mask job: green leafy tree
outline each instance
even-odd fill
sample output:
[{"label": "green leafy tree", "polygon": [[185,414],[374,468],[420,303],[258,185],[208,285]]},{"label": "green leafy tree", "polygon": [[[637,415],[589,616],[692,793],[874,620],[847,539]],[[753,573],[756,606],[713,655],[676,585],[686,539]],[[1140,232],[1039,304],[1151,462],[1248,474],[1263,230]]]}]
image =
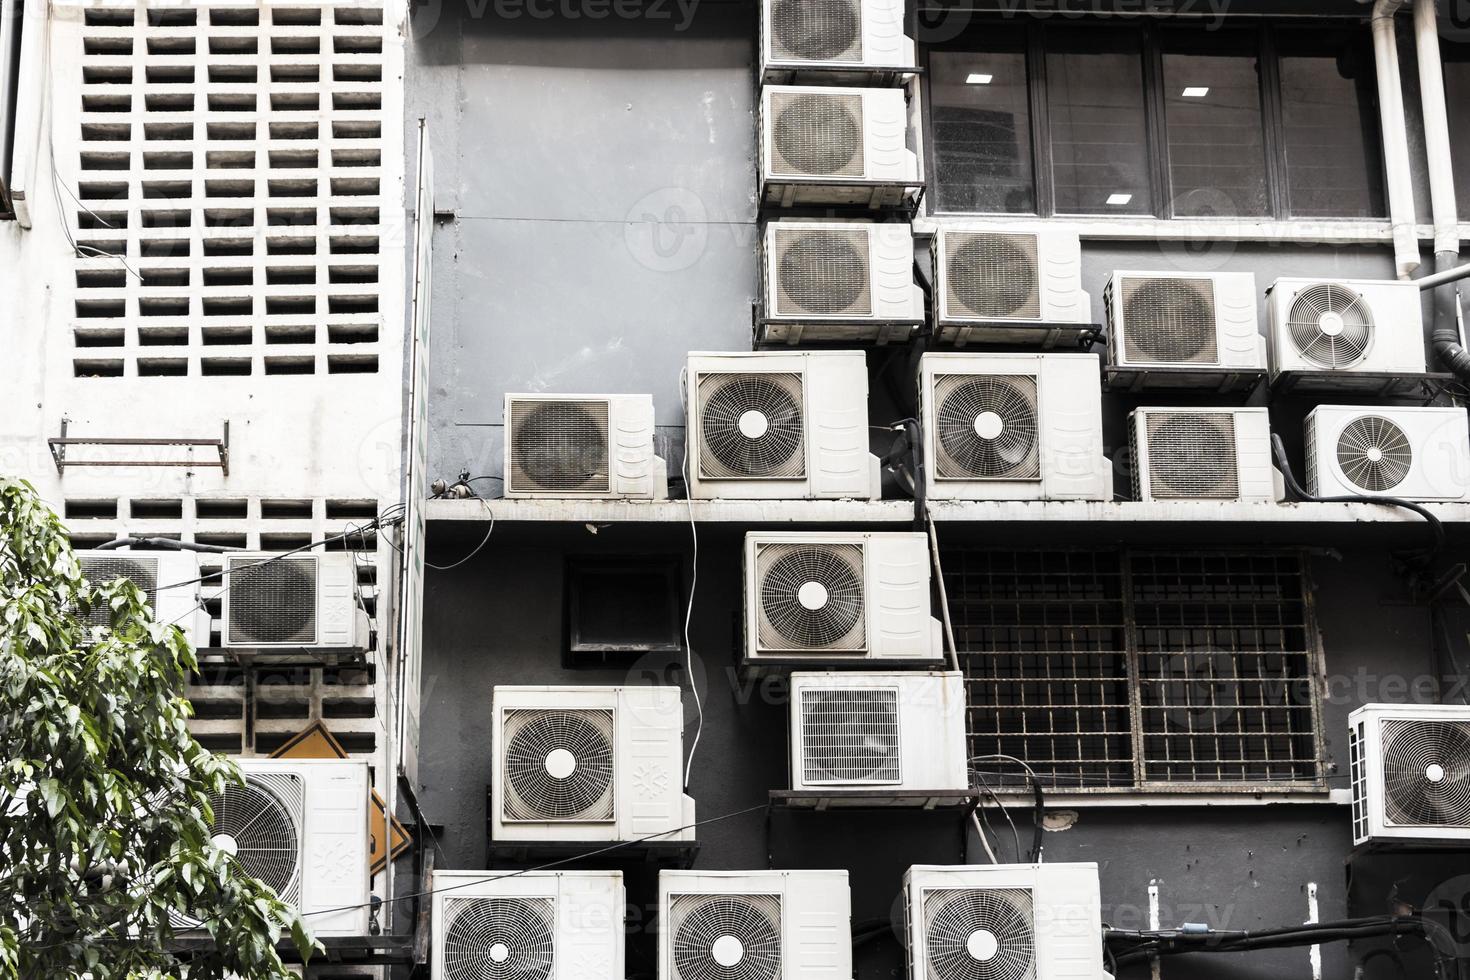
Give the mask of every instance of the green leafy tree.
[{"label": "green leafy tree", "polygon": [[[204,750],[186,728],[191,709],[182,695],[186,674],[197,662],[178,627],[154,621],[141,591],[126,579],[98,585],[86,582],[59,521],[25,481],[0,478],[0,828],[0,980],[84,977],[100,979],[237,976],[265,980],[289,977],[275,946],[287,934],[304,956],[315,946],[301,917],[211,842],[211,795],[243,780],[237,766]],[[177,951],[170,913],[185,910],[215,941],[204,950]],[[81,618],[96,608],[110,611],[110,629],[91,632]]]}]

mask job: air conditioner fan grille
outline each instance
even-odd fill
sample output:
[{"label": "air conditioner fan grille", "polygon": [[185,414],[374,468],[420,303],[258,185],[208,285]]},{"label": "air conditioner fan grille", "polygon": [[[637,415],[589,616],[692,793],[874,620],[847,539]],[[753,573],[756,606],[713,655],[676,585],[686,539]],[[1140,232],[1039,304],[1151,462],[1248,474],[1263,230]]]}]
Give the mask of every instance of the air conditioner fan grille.
[{"label": "air conditioner fan grille", "polygon": [[1147,460],[1134,462],[1148,467],[1151,497],[1162,499],[1239,499],[1239,490],[1234,418],[1230,413],[1183,412],[1179,413],[1148,413],[1147,418]]},{"label": "air conditioner fan grille", "polygon": [[772,95],[770,103],[773,116],[771,133],[772,173],[778,176],[817,177],[862,177],[864,173],[864,130],[862,96],[847,94],[801,93],[779,92]]},{"label": "air conditioner fan grille", "polygon": [[782,941],[781,898],[776,895],[713,894],[709,895],[673,895],[670,902],[670,928],[672,932],[672,955],[675,980],[780,980],[782,973]]},{"label": "air conditioner fan grille", "polygon": [[840,689],[806,690],[801,695],[801,740],[804,783],[809,785],[840,783],[897,783],[901,781],[900,734],[897,689]]},{"label": "air conditioner fan grille", "polygon": [[1038,391],[1035,377],[1019,375],[939,375],[934,382],[935,422],[938,437],[936,475],[942,479],[1032,480],[1041,478],[1038,434]]},{"label": "air conditioner fan grille", "polygon": [[699,463],[701,476],[708,479],[797,479],[806,476],[802,376],[798,373],[703,373],[698,380],[698,407],[700,442]]},{"label": "air conditioner fan grille", "polygon": [[1179,363],[1218,364],[1215,303],[1213,283],[1210,279],[1158,278],[1123,278],[1122,287],[1123,312],[1121,338],[1125,360],[1129,363]]},{"label": "air conditioner fan grille", "polygon": [[523,400],[511,401],[509,423],[510,455],[510,489],[517,491],[557,491],[579,493],[606,493],[610,486],[609,463],[609,404],[603,400]]},{"label": "air conditioner fan grille", "polygon": [[[118,578],[125,578],[134,584],[144,593],[148,606],[156,613],[156,606],[158,582],[158,561],[155,557],[130,555],[124,552],[80,556],[79,560],[84,579],[91,587],[100,587]],[[83,620],[88,627],[108,627],[111,622],[111,612],[105,603],[97,603]]]},{"label": "air conditioner fan grille", "polygon": [[862,58],[861,0],[769,0],[772,49],[774,60],[793,60],[823,62],[859,62]]},{"label": "air conditioner fan grille", "polygon": [[1036,944],[1033,897],[1029,891],[1022,889],[939,889],[928,892],[924,898],[925,942],[929,980],[1036,980]]},{"label": "air conditioner fan grille", "polygon": [[1320,283],[1305,287],[1293,297],[1288,315],[1287,329],[1294,346],[1305,360],[1324,368],[1339,369],[1349,367],[1365,357],[1372,343],[1374,327],[1371,311],[1363,297],[1349,287],[1335,283]]},{"label": "air conditioner fan grille", "polygon": [[763,650],[856,651],[865,649],[864,594],[864,562],[861,544],[765,544],[757,550],[757,582],[759,610],[758,643]]},{"label": "air conditioner fan grille", "polygon": [[1336,450],[1337,461],[1345,477],[1355,486],[1370,493],[1384,493],[1401,484],[1409,475],[1413,461],[1413,452],[1408,437],[1398,425],[1384,417],[1368,415],[1353,419],[1340,433]]},{"label": "air conditioner fan grille", "polygon": [[507,820],[558,822],[605,822],[614,819],[614,733],[612,712],[603,710],[512,709],[504,714],[504,778],[502,812]]},{"label": "air conditioner fan grille", "polygon": [[551,899],[501,898],[452,898],[445,899],[445,914],[449,924],[445,932],[443,948],[443,965],[445,980],[550,980],[555,959],[554,905]]},{"label": "air conditioner fan grille", "polygon": [[1381,730],[1385,815],[1388,823],[1399,826],[1416,826],[1470,828],[1470,723],[1445,721],[1385,720]]},{"label": "air conditioner fan grille", "polygon": [[1041,317],[1038,246],[1035,235],[959,232],[945,234],[945,288],[950,314],[981,319],[1036,320]]},{"label": "air conditioner fan grille", "polygon": [[775,234],[777,265],[777,315],[847,315],[866,316],[872,313],[868,233],[861,230],[778,228]]},{"label": "air conditioner fan grille", "polygon": [[227,558],[228,620],[226,626],[229,642],[234,645],[269,644],[314,644],[317,639],[317,613],[319,582],[318,559],[309,555],[268,560],[258,557]]}]

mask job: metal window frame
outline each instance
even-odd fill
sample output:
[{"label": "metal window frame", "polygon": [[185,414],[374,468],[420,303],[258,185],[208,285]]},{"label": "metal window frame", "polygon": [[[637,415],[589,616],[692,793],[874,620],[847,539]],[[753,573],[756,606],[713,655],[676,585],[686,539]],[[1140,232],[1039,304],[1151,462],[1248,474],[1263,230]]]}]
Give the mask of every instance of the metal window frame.
[{"label": "metal window frame", "polygon": [[[980,548],[966,550],[991,554],[1079,554],[1097,557],[1111,556],[1116,563],[1121,619],[1121,652],[1125,659],[1132,772],[1131,785],[1079,785],[1061,777],[1050,791],[1068,795],[1110,797],[1129,796],[1155,796],[1181,793],[1241,796],[1292,793],[1326,794],[1328,790],[1324,731],[1325,659],[1315,608],[1315,588],[1311,574],[1309,550],[1297,548],[1215,548],[1209,549],[1093,548],[1012,549]],[[1289,760],[1295,764],[1309,764],[1315,774],[1309,779],[1246,780],[1166,780],[1149,778],[1145,740],[1165,733],[1147,731],[1144,718],[1142,655],[1137,617],[1134,558],[1174,556],[1232,558],[1292,557],[1296,560],[1301,592],[1300,604],[1304,667],[1300,680],[1312,693],[1308,703],[1311,757]],[[993,651],[960,651],[962,671],[969,656],[985,657]],[[1023,784],[996,786],[999,791],[1023,791]],[[995,711],[996,704],[972,706],[972,710]],[[1093,704],[1094,708],[1116,710],[1116,705]],[[973,750],[976,738],[967,727],[967,737]],[[966,670],[966,689],[974,682]],[[952,588],[951,595],[963,595],[962,590]],[[985,733],[981,738],[987,740],[997,737]],[[1106,759],[1091,764],[1106,765]]]},{"label": "metal window frame", "polygon": [[[926,197],[925,214],[952,214],[1021,219],[1042,218],[1194,221],[1189,217],[1176,218],[1172,210],[1173,191],[1170,165],[1162,63],[1163,54],[1162,25],[1151,22],[1115,23],[1096,19],[1066,27],[1086,26],[1098,30],[1131,30],[1139,33],[1151,204],[1150,213],[1125,215],[1060,213],[1056,210],[1053,150],[1051,142],[1046,64],[1048,24],[1034,17],[1021,25],[1027,83],[1034,211],[936,211],[939,188]],[[1235,29],[1254,31],[1259,75],[1267,214],[1242,216],[1248,219],[1279,222],[1304,221],[1364,220],[1356,215],[1296,218],[1291,214],[1288,190],[1284,110],[1279,63],[1277,21],[1250,19],[1256,22]],[[932,53],[985,52],[983,31],[1002,21],[978,17],[956,38],[934,44],[921,44],[922,86],[930,85]],[[1346,16],[1326,16],[1305,21],[1301,17],[1279,19],[1291,29],[1301,30],[1306,22],[1334,30],[1361,25],[1363,19]],[[1364,131],[1372,144],[1382,147],[1375,116],[1377,92],[1363,107]],[[923,148],[926,172],[938,174],[936,140],[929,138]],[[922,109],[925,132],[934,133],[932,95],[926,91]]]}]

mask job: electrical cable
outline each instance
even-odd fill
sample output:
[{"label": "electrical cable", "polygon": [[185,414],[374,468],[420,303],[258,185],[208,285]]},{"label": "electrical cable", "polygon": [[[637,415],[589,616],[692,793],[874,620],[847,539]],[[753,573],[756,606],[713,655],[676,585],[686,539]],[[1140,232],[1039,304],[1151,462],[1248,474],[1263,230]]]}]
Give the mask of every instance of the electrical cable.
[{"label": "electrical cable", "polygon": [[[977,776],[981,788],[991,799],[1000,811],[1010,828],[1013,838],[1014,849],[1017,863],[1024,863],[1023,851],[1018,830],[1007,809],[996,794],[983,779]],[[981,809],[981,804],[977,803],[977,810]]]},{"label": "electrical cable", "polygon": [[460,567],[477,555],[488,543],[495,526],[496,519],[487,502],[482,499],[481,502],[485,510],[490,516],[490,525],[480,543],[468,554],[459,560],[449,565],[442,566],[433,564],[425,561],[425,567],[439,571],[447,571]]},{"label": "electrical cable", "polygon": [[[689,518],[693,553],[691,561],[691,580],[684,624],[684,640],[686,660],[686,673],[696,709],[696,727],[686,759],[683,784],[685,791],[689,788],[694,757],[702,734],[704,716],[702,703],[693,669],[694,654],[690,637],[690,629],[697,582],[698,550],[697,524],[689,491],[690,479],[690,464],[688,445],[688,420],[686,416],[686,436],[681,471],[684,477],[686,507]],[[681,398],[684,404],[688,405],[687,366],[680,373]]]},{"label": "electrical cable", "polygon": [[[1043,850],[1045,805],[1043,788],[1040,778],[1029,764],[1014,756],[1003,754],[991,754],[973,757],[970,761],[982,761],[999,760],[1013,763],[1025,771],[1032,787],[1034,803],[1033,812],[1033,822],[1034,826],[1032,846],[1029,858],[1029,863],[1041,863]],[[972,767],[970,771],[977,774],[983,771]]]}]

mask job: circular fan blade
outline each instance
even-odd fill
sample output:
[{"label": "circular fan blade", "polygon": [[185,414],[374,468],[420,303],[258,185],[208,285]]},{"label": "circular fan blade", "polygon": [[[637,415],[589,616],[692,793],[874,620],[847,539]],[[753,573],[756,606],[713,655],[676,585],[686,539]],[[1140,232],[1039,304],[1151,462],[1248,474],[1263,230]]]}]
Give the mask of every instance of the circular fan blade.
[{"label": "circular fan blade", "polygon": [[796,465],[799,476],[803,449],[803,419],[799,402],[779,381],[756,374],[733,374],[717,380],[715,386],[704,399],[700,412],[701,431],[705,447],[730,473],[743,476],[789,475],[782,471]]},{"label": "circular fan blade", "polygon": [[1383,773],[1386,815],[1391,823],[1405,826],[1470,827],[1470,726],[1460,723],[1390,721],[1383,725]]},{"label": "circular fan blade", "polygon": [[774,121],[772,140],[782,159],[798,173],[817,176],[842,173],[849,169],[862,150],[863,141],[860,121],[842,98],[826,95],[800,95],[785,101]]},{"label": "circular fan blade", "polygon": [[1155,496],[1188,498],[1193,497],[1235,497],[1237,493],[1237,477],[1233,432],[1228,427],[1233,424],[1228,416],[1218,419],[1199,413],[1188,413],[1168,417],[1151,426],[1148,438],[1148,467]]},{"label": "circular fan blade", "polygon": [[1388,419],[1377,416],[1364,416],[1350,422],[1340,434],[1336,451],[1338,463],[1347,479],[1356,486],[1371,493],[1380,493],[1393,489],[1406,479],[1412,467],[1413,455],[1409,439],[1400,427]]},{"label": "circular fan blade", "polygon": [[1309,361],[1324,368],[1341,369],[1356,363],[1365,356],[1371,344],[1374,326],[1369,308],[1357,291],[1336,283],[1323,283],[1308,286],[1295,295],[1288,316],[1287,330],[1299,353]]},{"label": "circular fan blade", "polygon": [[812,61],[827,61],[850,58],[861,42],[861,26],[857,3],[853,0],[775,0],[771,6],[771,31],[779,56]]},{"label": "circular fan blade", "polygon": [[1033,253],[1009,236],[987,234],[964,237],[950,252],[947,263],[946,277],[954,296],[970,314],[977,317],[1003,319],[1022,316],[1039,317],[1038,277]]},{"label": "circular fan blade", "polygon": [[829,549],[818,547],[797,547],[788,551],[772,563],[763,575],[760,585],[760,600],[765,617],[778,634],[794,647],[818,648],[835,644],[861,625],[863,616],[863,586],[861,575],[845,558]]},{"label": "circular fan blade", "polygon": [[445,932],[443,962],[446,980],[549,980],[554,962],[554,935],[548,904],[543,901],[506,898],[461,900],[462,909],[456,913]]},{"label": "circular fan blade", "polygon": [[1029,897],[1024,892],[992,890],[957,890],[935,894],[926,904],[926,943],[931,975],[939,980],[1031,980],[1035,975],[1035,941]]},{"label": "circular fan blade", "polygon": [[833,232],[815,231],[805,233],[782,251],[779,263],[780,287],[805,313],[831,315],[849,311],[860,302],[867,287],[867,254],[859,251],[849,235]]},{"label": "circular fan blade", "polygon": [[983,376],[952,385],[943,395],[936,413],[936,425],[941,449],[947,458],[941,460],[941,477],[956,477],[1029,479],[1040,475],[1034,379]]},{"label": "circular fan blade", "polygon": [[1129,280],[1125,289],[1123,340],[1130,360],[1164,363],[1212,361],[1217,359],[1213,300],[1206,287],[1193,280],[1151,278],[1140,280]]},{"label": "circular fan blade", "polygon": [[777,980],[781,973],[781,944],[778,900],[770,896],[681,896],[679,902],[688,906],[680,915],[673,939],[673,958],[677,980]]},{"label": "circular fan blade", "polygon": [[232,854],[243,871],[271,888],[279,895],[285,893],[296,879],[300,857],[300,844],[296,826],[285,803],[266,787],[248,781],[244,786],[229,785],[221,794],[211,794],[210,803],[215,819],[212,835],[217,846]]},{"label": "circular fan blade", "polygon": [[514,730],[507,743],[504,758],[505,776],[516,798],[506,800],[507,812],[516,818],[546,820],[604,819],[613,775],[613,747],[605,730],[583,714],[563,711],[539,711]]},{"label": "circular fan blade", "polygon": [[284,642],[314,642],[316,635],[316,563],[312,558],[284,558],[265,563],[257,559],[244,560],[229,576],[229,630],[231,638],[237,642],[279,643]]},{"label": "circular fan blade", "polygon": [[530,408],[513,433],[515,462],[536,486],[548,489],[574,489],[606,480],[608,467],[608,449],[604,421],[593,416],[584,406],[574,402],[548,401]]}]

